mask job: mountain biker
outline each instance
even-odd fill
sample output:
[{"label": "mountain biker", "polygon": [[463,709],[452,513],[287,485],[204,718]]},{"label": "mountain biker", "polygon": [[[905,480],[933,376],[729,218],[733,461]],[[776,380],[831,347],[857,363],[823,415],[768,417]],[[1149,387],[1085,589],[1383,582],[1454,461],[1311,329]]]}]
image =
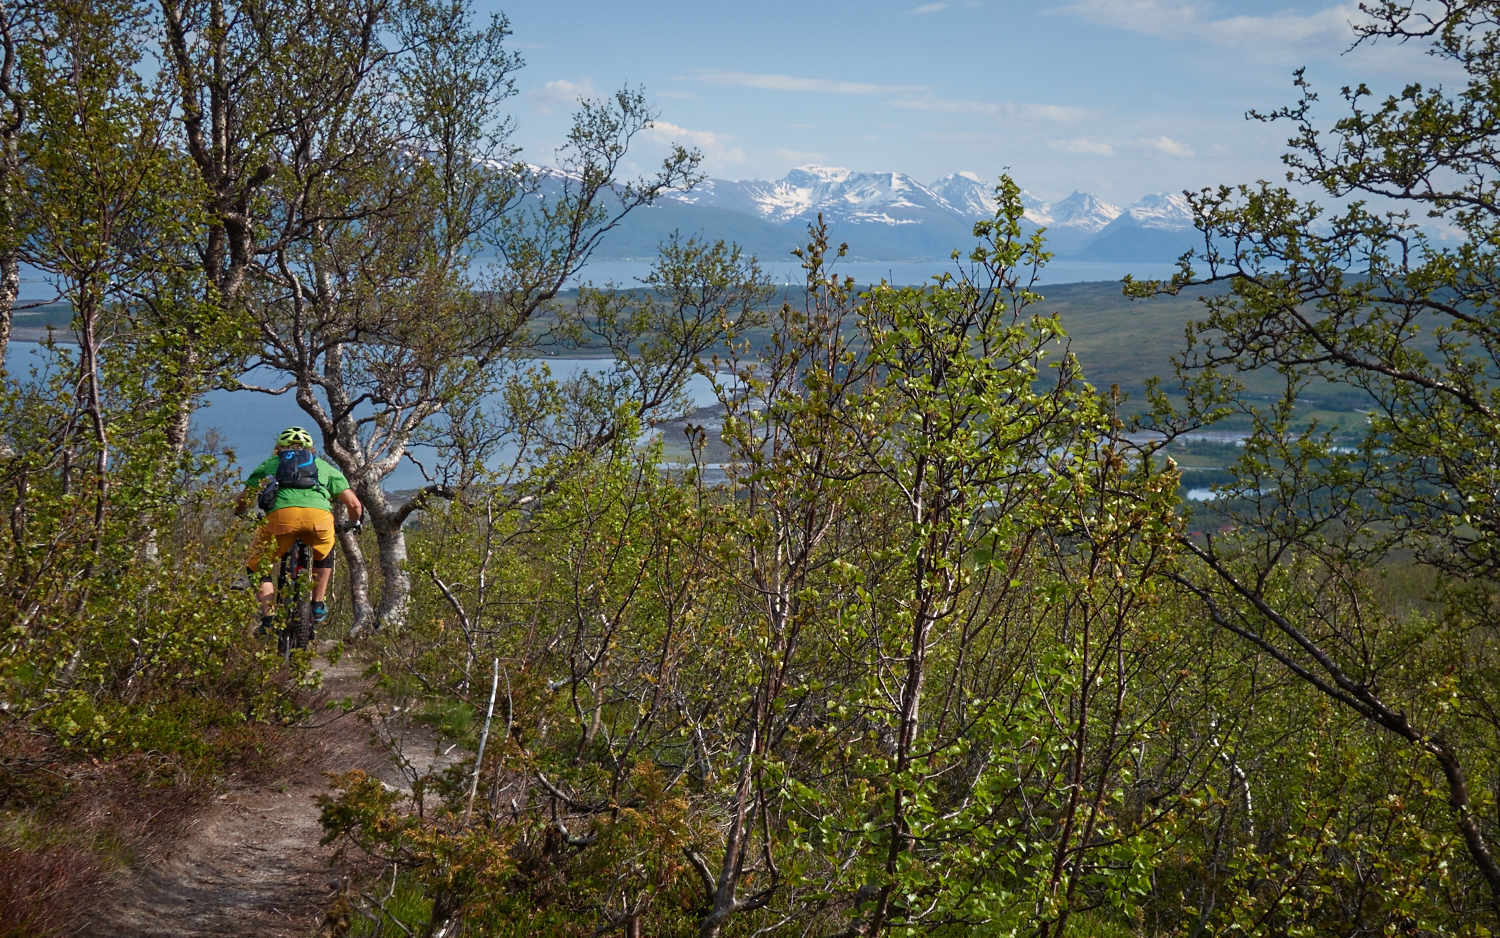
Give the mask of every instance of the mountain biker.
[{"label": "mountain biker", "polygon": [[[355,529],[362,523],[363,506],[338,468],[315,456],[313,438],[305,428],[293,426],[277,435],[274,454],[251,472],[236,503],[236,515],[242,515],[259,492],[266,522],[258,531],[246,562],[252,580],[264,564],[286,553],[298,539],[307,546],[313,555],[312,615],[314,627],[328,616],[325,600],[334,565],[335,524],[332,512],[333,498],[343,504]],[[269,573],[263,575],[257,592],[262,618],[259,634],[271,632],[275,624],[271,608],[276,588]],[[271,486],[275,486],[274,501],[266,505]],[[268,492],[261,492],[261,484],[269,479]]]}]

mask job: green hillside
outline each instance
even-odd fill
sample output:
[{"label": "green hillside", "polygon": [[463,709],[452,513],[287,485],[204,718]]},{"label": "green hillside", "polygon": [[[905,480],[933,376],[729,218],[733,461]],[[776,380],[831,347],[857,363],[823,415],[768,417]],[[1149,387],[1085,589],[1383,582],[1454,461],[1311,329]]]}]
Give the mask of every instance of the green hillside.
[{"label": "green hillside", "polygon": [[1069,347],[1079,359],[1090,381],[1101,388],[1118,383],[1125,392],[1137,397],[1151,376],[1168,377],[1171,373],[1170,358],[1184,347],[1184,327],[1189,320],[1203,315],[1197,294],[1158,298],[1142,301],[1124,297],[1119,283],[1109,281],[1054,285],[1041,288],[1045,298],[1039,311],[1059,314],[1069,335]]},{"label": "green hillside", "polygon": [[[1144,406],[1145,383],[1153,376],[1161,377],[1164,390],[1174,390],[1172,358],[1185,350],[1185,324],[1206,315],[1200,298],[1227,292],[1227,285],[1193,289],[1178,296],[1135,301],[1124,296],[1118,282],[1089,282],[1042,287],[1044,298],[1039,311],[1059,313],[1069,338],[1069,348],[1077,356],[1089,381],[1101,390],[1117,383],[1128,398],[1126,412],[1135,412]],[[1302,394],[1303,415],[1325,424],[1361,425],[1369,399],[1345,385],[1318,384]],[[1237,376],[1244,382],[1252,398],[1275,399],[1284,388],[1281,377],[1271,369]],[[1224,428],[1235,429],[1239,425],[1231,420]]]}]

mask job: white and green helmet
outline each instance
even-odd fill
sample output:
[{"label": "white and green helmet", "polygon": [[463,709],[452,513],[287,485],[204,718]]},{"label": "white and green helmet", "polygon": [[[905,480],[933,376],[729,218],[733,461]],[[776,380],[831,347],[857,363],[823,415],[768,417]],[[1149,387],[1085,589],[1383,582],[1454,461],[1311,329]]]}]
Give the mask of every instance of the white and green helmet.
[{"label": "white and green helmet", "polygon": [[286,429],[279,434],[276,440],[277,448],[291,448],[312,447],[314,443],[312,436],[305,428],[294,426]]}]

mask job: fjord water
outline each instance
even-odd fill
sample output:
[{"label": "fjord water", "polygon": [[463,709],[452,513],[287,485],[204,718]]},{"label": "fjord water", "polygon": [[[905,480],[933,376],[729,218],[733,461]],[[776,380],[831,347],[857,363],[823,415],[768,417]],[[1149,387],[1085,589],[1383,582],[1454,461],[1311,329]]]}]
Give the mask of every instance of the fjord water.
[{"label": "fjord water", "polygon": [[[297,405],[290,392],[275,396],[253,391],[212,391],[194,416],[193,431],[201,437],[210,430],[216,433],[222,446],[233,451],[241,471],[246,472],[271,453],[276,435],[288,426],[310,426],[310,419]],[[614,360],[605,358],[550,358],[529,362],[535,365],[545,364],[555,379],[563,380],[585,372],[604,372],[613,368]],[[414,489],[426,483],[420,471],[410,460],[405,460],[384,482],[388,490]],[[716,402],[711,384],[707,378],[695,375],[689,379],[688,392],[698,407]],[[436,454],[428,447],[413,447],[413,456],[431,470]],[[497,463],[514,456],[514,450],[502,450],[497,456]],[[268,380],[253,373],[244,378],[248,383]]]},{"label": "fjord water", "polygon": [[[213,435],[216,451],[230,451],[233,455],[232,463],[242,475],[271,453],[276,435],[288,426],[312,426],[309,416],[299,408],[290,391],[276,396],[250,390],[222,391],[210,392],[192,418],[192,433],[201,440]],[[12,376],[23,377],[35,368],[39,374],[45,374],[50,357],[46,348],[38,343],[18,341],[7,346],[6,367]],[[605,358],[550,358],[528,362],[534,365],[545,364],[555,379],[563,380],[585,372],[604,372],[613,367],[613,360]],[[420,470],[407,459],[384,481],[389,490],[414,489],[426,483]],[[697,374],[689,379],[688,392],[697,406],[706,406],[716,401],[710,380]],[[245,382],[279,387],[285,380],[259,369],[244,376]],[[413,447],[413,455],[431,470],[436,455],[429,447]],[[501,450],[499,461],[515,454]]]},{"label": "fjord water", "polygon": [[[285,427],[311,423],[307,415],[297,405],[290,392],[276,396],[250,391],[218,391],[208,394],[193,420],[193,432],[201,438],[212,432],[219,447],[231,451],[240,470],[246,471],[269,453],[276,434]],[[921,285],[939,273],[956,271],[955,261],[839,262],[832,270],[863,285],[883,280],[894,285]],[[1175,271],[1174,265],[1054,261],[1041,271],[1043,286],[1086,281],[1116,281],[1128,273],[1138,278],[1167,278]],[[594,260],[580,275],[578,281],[631,287],[650,272],[651,260]],[[584,371],[603,371],[613,366],[611,360],[598,358],[549,358],[545,360],[554,377],[562,380]],[[45,364],[44,349],[35,343],[18,341],[11,343],[5,364],[12,374]],[[805,282],[805,272],[796,261],[763,263],[762,268],[777,286],[796,286]],[[393,490],[412,489],[425,483],[419,468],[405,460],[385,482]],[[689,392],[696,406],[707,406],[716,402],[708,379],[696,376],[690,380]],[[23,281],[22,299],[43,299],[55,295],[39,277]],[[279,387],[285,380],[264,372],[252,372],[244,377],[245,382]],[[431,468],[433,452],[416,447],[413,455]]]},{"label": "fjord water", "polygon": [[[1127,273],[1139,279],[1166,279],[1177,271],[1174,263],[1105,262],[1053,260],[1040,271],[1039,281],[1043,286],[1083,282],[1120,281]],[[860,284],[878,283],[882,280],[896,286],[923,285],[941,273],[953,273],[958,269],[956,261],[938,260],[892,262],[876,261],[845,261],[834,264],[832,270],[839,275],[852,277]],[[632,286],[649,273],[652,261],[645,259],[633,260],[595,260],[579,275],[578,282],[613,283],[623,287]],[[776,286],[801,286],[805,281],[805,272],[797,261],[760,262],[762,268]]]},{"label": "fjord water", "polygon": [[[1165,279],[1177,271],[1174,263],[1154,263],[1053,260],[1040,271],[1039,281],[1045,286],[1085,282],[1118,281],[1128,274],[1138,279]],[[904,261],[840,261],[831,266],[840,276],[851,276],[860,284],[878,283],[882,280],[897,286],[926,284],[939,273],[955,273],[958,262],[943,259]],[[593,260],[571,281],[571,286],[590,282],[597,285],[612,283],[622,286],[632,286],[649,274],[653,260],[643,259]],[[776,286],[797,286],[805,283],[805,272],[795,258],[782,261],[761,261],[761,268]],[[21,302],[46,300],[57,296],[57,291],[39,272],[23,265],[19,298]],[[472,272],[482,281],[485,272],[480,266]]]}]

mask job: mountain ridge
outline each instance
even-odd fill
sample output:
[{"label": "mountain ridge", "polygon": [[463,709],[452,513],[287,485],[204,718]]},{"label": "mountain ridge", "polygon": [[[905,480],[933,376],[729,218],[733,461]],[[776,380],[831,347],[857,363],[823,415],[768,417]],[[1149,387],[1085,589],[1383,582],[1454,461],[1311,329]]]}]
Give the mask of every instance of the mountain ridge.
[{"label": "mountain ridge", "polygon": [[[806,226],[822,217],[834,242],[846,241],[853,259],[892,261],[941,259],[973,242],[973,222],[993,216],[996,206],[993,183],[970,171],[957,172],[928,183],[902,172],[862,172],[809,163],[792,169],[779,180],[742,180],[706,179],[690,189],[668,191],[653,205],[631,212],[594,255],[601,258],[653,257],[657,245],[673,233],[738,242],[749,254],[780,256],[806,241]],[[1061,259],[1155,262],[1171,262],[1196,241],[1190,208],[1180,193],[1150,193],[1126,207],[1110,204],[1091,192],[1076,189],[1066,197],[1051,203],[1023,189],[1023,226],[1028,233],[1043,228],[1048,250]],[[537,168],[544,177],[558,173]]]}]

